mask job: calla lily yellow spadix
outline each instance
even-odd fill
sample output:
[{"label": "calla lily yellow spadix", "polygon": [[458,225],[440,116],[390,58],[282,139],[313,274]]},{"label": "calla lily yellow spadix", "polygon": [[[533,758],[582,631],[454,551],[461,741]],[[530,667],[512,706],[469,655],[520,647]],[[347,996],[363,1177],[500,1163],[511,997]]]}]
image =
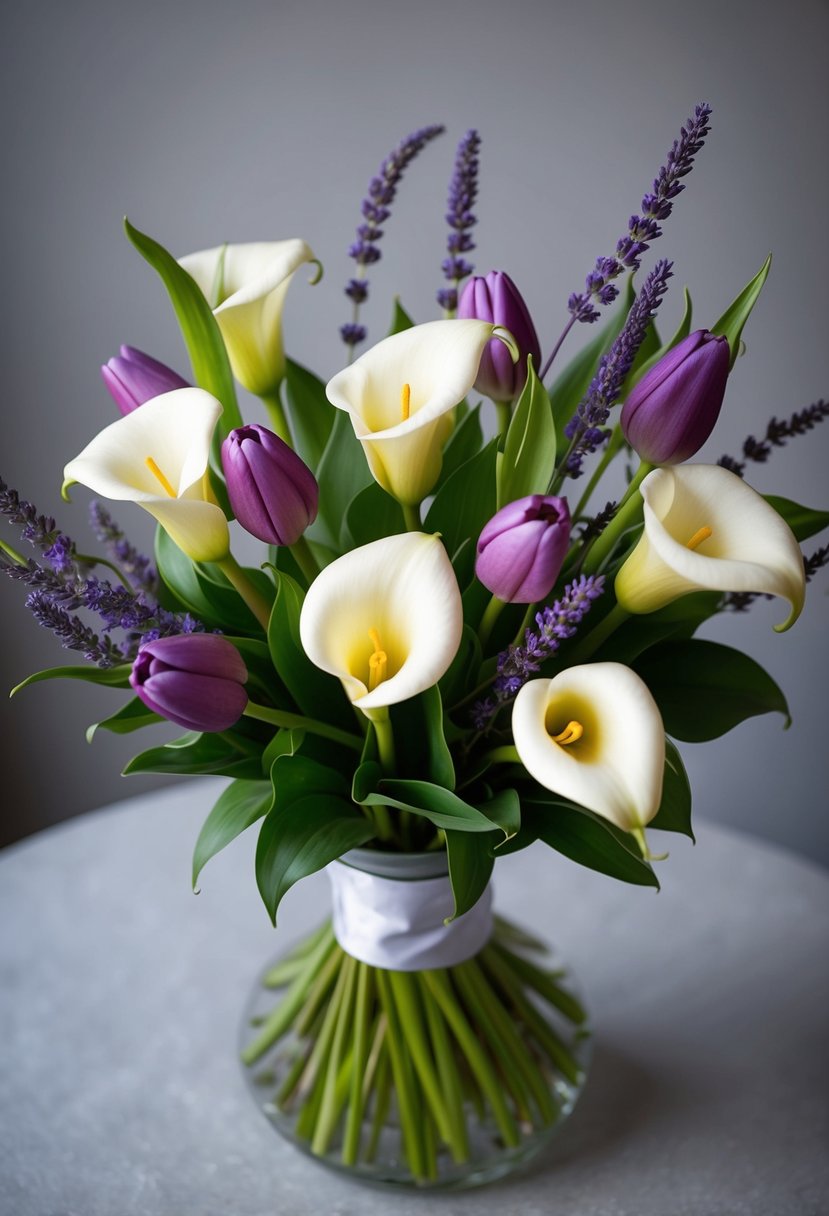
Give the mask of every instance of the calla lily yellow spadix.
[{"label": "calla lily yellow spadix", "polygon": [[551,680],[537,679],[527,682],[518,693],[513,707],[512,728],[516,750],[529,773],[544,787],[595,812],[638,838],[648,856],[642,830],[655,815],[661,802],[665,757],[665,730],[656,703],[644,682],[630,668],[618,663],[595,663],[568,668]]},{"label": "calla lily yellow spadix", "polygon": [[188,255],[179,260],[180,264],[194,279],[209,303],[223,336],[234,375],[245,388],[260,397],[276,392],[284,374],[285,362],[282,338],[282,312],[287,291],[294,273],[304,263],[317,261],[310,247],[301,238],[274,242],[259,242],[220,246]]},{"label": "calla lily yellow spadix", "polygon": [[414,532],[383,538],[345,554],[325,568],[307,591],[300,618],[300,638],[310,661],[340,679],[350,700],[370,717],[390,705],[409,699],[435,684],[450,666],[460,643],[463,624],[461,598],[456,578],[441,540],[437,536]]},{"label": "calla lily yellow spadix", "polygon": [[154,516],[176,544],[195,561],[221,561],[229,552],[229,534],[226,518],[214,499],[210,487],[208,466],[211,438],[223,406],[214,398],[200,388],[183,388],[155,397],[102,430],[64,469],[65,486],[76,481],[108,499],[134,502]]},{"label": "calla lily yellow spadix", "polygon": [[649,613],[688,593],[699,590],[758,592],[787,598],[792,608],[787,620],[774,628],[779,632],[790,627],[801,613],[805,596],[805,578],[802,554],[792,531],[776,511],[738,476],[721,466],[693,465],[655,469],[641,483],[645,528],[640,540],[617,574],[615,590],[619,605],[630,613]]},{"label": "calla lily yellow spadix", "polygon": [[441,471],[442,449],[453,428],[455,407],[473,387],[484,350],[491,339],[500,338],[517,358],[518,352],[510,335],[492,323],[472,319],[435,321],[412,327],[383,340],[331,379],[325,391],[332,405],[349,413],[355,433],[362,445],[373,477],[390,494],[407,506],[417,506],[435,486]]}]

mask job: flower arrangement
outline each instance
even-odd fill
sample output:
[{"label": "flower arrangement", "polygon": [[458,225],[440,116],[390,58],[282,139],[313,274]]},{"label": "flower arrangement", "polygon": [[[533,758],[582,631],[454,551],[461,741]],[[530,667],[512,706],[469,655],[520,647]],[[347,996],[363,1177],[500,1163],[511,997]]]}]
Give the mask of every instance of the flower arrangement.
[{"label": "flower arrangement", "polygon": [[[744,328],[769,272],[770,258],[710,328],[693,329],[690,297],[676,333],[660,337],[655,320],[673,271],[659,259],[636,290],[633,278],[673,207],[709,131],[710,107],[697,105],[623,236],[569,298],[562,334],[545,346],[515,282],[500,270],[477,278],[471,265],[480,137],[472,130],[460,141],[449,191],[442,316],[416,325],[396,302],[390,334],[369,348],[360,312],[396,192],[409,165],[444,129],[427,126],[402,142],[371,180],[350,254],[357,267],[346,288],[352,314],[341,330],[348,361],[326,384],[284,354],[281,319],[291,279],[306,266],[316,284],[322,269],[304,240],[221,246],[178,259],[127,222],[126,236],[165,283],[190,356],[195,384],[128,345],[101,370],[120,414],[65,466],[64,485],[142,507],[158,521],[154,559],[138,554],[100,500],[91,503],[92,526],[106,553],[90,556],[0,480],[0,510],[37,552],[35,559],[0,541],[0,568],[26,585],[32,615],[90,663],[39,671],[18,687],[62,675],[132,692],[127,702],[89,731],[131,732],[166,719],[187,733],[135,757],[124,771],[222,775],[229,778],[194,847],[193,886],[209,859],[257,823],[256,882],[273,923],[285,892],[302,877],[328,866],[334,891],[334,918],[267,974],[242,1054],[274,1118],[315,1155],[365,1173],[380,1159],[388,1176],[419,1183],[488,1174],[482,1161],[519,1159],[539,1133],[558,1124],[574,1102],[585,1068],[585,1013],[566,976],[533,956],[539,943],[491,914],[489,881],[497,858],[537,841],[620,881],[658,887],[648,830],[691,834],[689,785],[674,741],[714,739],[751,714],[787,710],[783,693],[755,662],[734,649],[694,637],[703,621],[767,595],[786,601],[785,630],[803,609],[806,582],[829,557],[827,546],[804,558],[799,543],[828,525],[829,514],[758,494],[743,479],[746,464],[827,417],[821,400],[714,466],[689,463],[715,428]],[[231,553],[231,519],[267,546],[260,568],[242,567]],[[559,371],[566,336],[616,302],[612,319]],[[243,422],[233,379],[262,401],[268,425]],[[601,481],[612,464],[628,464],[627,487],[617,501],[604,502]]]}]

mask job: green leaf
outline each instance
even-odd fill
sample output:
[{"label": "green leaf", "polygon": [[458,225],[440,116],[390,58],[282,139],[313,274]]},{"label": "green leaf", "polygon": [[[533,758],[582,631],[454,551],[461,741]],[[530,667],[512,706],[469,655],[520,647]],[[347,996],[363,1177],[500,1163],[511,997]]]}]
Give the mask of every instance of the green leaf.
[{"label": "green leaf", "polygon": [[546,493],[555,468],[556,450],[556,436],[550,400],[533,367],[529,356],[527,380],[514,410],[506,436],[503,458],[499,466],[497,501],[497,508],[529,495]]},{"label": "green leaf", "polygon": [[722,592],[698,591],[681,597],[663,608],[648,614],[631,616],[596,650],[595,659],[618,662],[630,666],[640,654],[661,642],[673,638],[690,638],[703,622],[716,614],[722,602]]},{"label": "green leaf", "polygon": [[116,734],[127,734],[147,726],[165,721],[163,717],[150,710],[138,696],[132,698],[115,713],[109,717],[89,726],[86,733],[87,742],[91,743],[95,734],[100,728]]},{"label": "green leaf", "polygon": [[335,410],[335,418],[317,472],[317,478],[322,488],[318,518],[306,534],[309,539],[318,541],[339,553],[339,540],[343,520],[350,503],[362,489],[371,483],[372,479],[362,448],[354,433],[350,418],[345,411]]},{"label": "green leaf", "polygon": [[453,915],[450,920],[467,912],[477,903],[491,878],[494,862],[486,837],[450,830],[445,833],[450,879],[455,906]]},{"label": "green leaf", "polygon": [[262,771],[270,775],[272,763],[279,757],[284,755],[293,756],[299,751],[306,737],[306,732],[301,729],[284,729],[279,729],[265,748],[262,754]]},{"label": "green leaf", "polygon": [[786,700],[778,686],[759,664],[741,652],[718,643],[698,639],[663,642],[645,652],[634,664],[634,669],[647,684],[659,707],[667,733],[683,741],[702,742],[719,737],[747,718],[771,712],[783,713],[787,727],[791,721]]},{"label": "green leaf", "polygon": [[392,724],[397,750],[397,771],[400,776],[425,776],[432,782],[449,790],[455,788],[455,774],[453,761],[445,739],[442,700],[437,686],[433,686],[416,696],[391,707]]},{"label": "green leaf", "polygon": [[39,682],[59,678],[74,679],[112,687],[125,688],[129,687],[128,679],[132,665],[128,663],[107,668],[77,665],[59,666],[33,673],[11,689],[9,696],[13,696],[26,687]]},{"label": "green leaf", "polygon": [[271,769],[271,776],[277,805],[287,805],[312,793],[330,795],[348,800],[350,796],[349,782],[336,770],[326,765],[302,755],[286,755],[278,756]]},{"label": "green leaf", "polygon": [[480,404],[469,411],[456,427],[449,439],[443,452],[443,459],[441,473],[436,489],[440,489],[457,470],[480,451],[483,441],[483,434],[480,422],[480,412],[481,408]]},{"label": "green leaf", "polygon": [[[155,538],[155,556],[160,576],[182,606],[195,615],[208,627],[245,633],[262,633],[260,625],[238,593],[219,572],[208,571],[205,566],[194,562],[173,542],[163,528],[157,527]],[[246,569],[246,573],[260,592],[269,600],[273,597],[273,587],[269,579],[259,570]]]},{"label": "green leaf", "polygon": [[[478,809],[444,788],[425,781],[409,779],[383,778],[379,765],[369,761],[360,766],[355,774],[352,791],[353,800],[363,805],[391,806],[427,818],[437,827],[468,832],[489,832],[501,825],[485,813],[485,807]],[[496,814],[509,814],[509,807],[500,802],[493,805]],[[510,834],[508,829],[502,828],[506,836]]]},{"label": "green leaf", "polygon": [[399,297],[395,296],[394,301],[393,312],[390,326],[387,337],[404,331],[413,327],[415,323],[406,310],[402,307]]},{"label": "green leaf", "polygon": [[194,849],[192,868],[192,884],[195,889],[201,871],[207,862],[256,821],[266,815],[273,803],[273,789],[269,780],[253,780],[241,779],[233,782],[218,798],[203,825]]},{"label": "green leaf", "polygon": [[493,439],[481,452],[461,466],[446,482],[438,492],[427,514],[423,528],[425,532],[440,533],[450,557],[454,556],[462,543],[469,537],[477,538],[482,528],[496,511],[496,475],[497,439]]},{"label": "green leaf", "polygon": [[648,826],[661,830],[680,833],[687,836],[693,841],[695,839],[691,824],[691,813],[692,799],[690,783],[679,752],[671,740],[666,740],[666,756],[662,799],[656,815]]},{"label": "green leaf", "polygon": [[147,750],[130,760],[123,771],[123,775],[147,772],[154,772],[181,775],[212,774],[255,779],[261,778],[261,769],[259,755],[247,755],[234,746],[221,734],[190,732],[184,736],[167,744]]},{"label": "green leaf", "polygon": [[406,530],[402,510],[398,502],[384,491],[378,483],[373,481],[356,495],[347,508],[340,539],[341,547],[345,551]]},{"label": "green leaf", "polygon": [[718,336],[724,336],[728,339],[730,354],[730,367],[733,367],[740,350],[740,341],[743,328],[755,305],[768,276],[773,255],[769,254],[761,269],[736,298],[725,312],[711,328],[711,332]]},{"label": "green leaf", "polygon": [[651,866],[641,857],[633,840],[610,822],[565,802],[553,800],[541,802],[522,799],[523,820],[542,842],[577,863],[621,881],[659,888],[659,882]]},{"label": "green leaf", "polygon": [[449,668],[441,680],[439,685],[444,703],[451,708],[464,698],[473,689],[482,660],[481,646],[476,632],[468,625],[464,625],[460,644]]},{"label": "green leaf", "polygon": [[820,532],[829,525],[829,511],[808,508],[790,500],[779,496],[767,495],[766,500],[788,524],[798,541],[801,542]]},{"label": "green leaf", "polygon": [[160,276],[172,302],[190,358],[196,383],[217,398],[224,408],[218,427],[224,435],[243,424],[236,398],[235,387],[228,357],[220,331],[207,301],[193,279],[177,262],[167,250],[152,238],[135,229],[125,217],[124,226],[127,237],[136,249]]},{"label": "green leaf", "polygon": [[256,877],[259,890],[273,924],[282,898],[295,882],[323,868],[349,850],[366,843],[374,836],[374,831],[367,819],[345,800],[329,794],[312,793],[291,802],[277,803],[265,818],[259,835],[256,854]]},{"label": "green leaf", "polygon": [[317,470],[333,426],[336,410],[327,399],[323,382],[311,372],[288,358],[285,373],[285,389],[296,450],[311,470]]}]

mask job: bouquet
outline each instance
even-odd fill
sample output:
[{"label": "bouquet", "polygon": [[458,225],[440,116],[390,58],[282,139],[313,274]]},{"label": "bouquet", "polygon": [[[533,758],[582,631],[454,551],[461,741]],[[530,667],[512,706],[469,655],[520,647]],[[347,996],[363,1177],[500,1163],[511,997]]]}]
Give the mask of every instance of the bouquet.
[{"label": "bouquet", "polygon": [[[714,613],[745,610],[756,596],[779,597],[786,605],[776,629],[792,626],[803,606],[806,582],[827,559],[827,546],[804,559],[799,543],[827,525],[829,514],[754,492],[743,477],[746,465],[827,416],[822,400],[717,465],[687,464],[713,432],[749,316],[769,273],[770,258],[709,328],[693,328],[690,296],[675,334],[660,335],[655,321],[673,271],[663,258],[633,283],[709,133],[710,107],[697,105],[617,245],[568,299],[561,336],[543,344],[518,288],[505,272],[471,273],[480,136],[472,130],[459,142],[448,200],[449,232],[438,318],[416,324],[396,300],[389,335],[369,347],[361,313],[397,189],[408,166],[444,129],[427,126],[402,142],[371,180],[353,246],[344,366],[326,383],[284,355],[281,318],[291,278],[307,267],[314,285],[323,270],[305,240],[219,246],[178,259],[126,221],[127,238],[165,283],[190,357],[194,383],[128,345],[101,370],[120,414],[65,466],[64,496],[74,484],[147,511],[158,521],[154,559],[139,554],[98,498],[90,516],[104,553],[90,556],[0,480],[0,509],[37,551],[34,558],[0,541],[0,567],[26,586],[33,616],[89,662],[33,674],[18,687],[55,677],[89,680],[131,695],[91,729],[127,733],[167,719],[186,733],[136,756],[124,771],[222,775],[229,779],[195,843],[192,878],[237,835],[257,824],[255,880],[274,925],[283,895],[304,876],[328,867],[335,914],[258,983],[244,1026],[243,1061],[268,1116],[316,1157],[363,1175],[419,1184],[484,1181],[530,1155],[571,1110],[588,1061],[586,1013],[566,971],[547,965],[543,942],[492,914],[490,880],[497,857],[537,842],[622,882],[658,887],[651,830],[692,836],[690,788],[675,741],[714,739],[751,714],[787,709],[782,691],[749,656],[694,635]],[[242,566],[231,553],[231,520],[265,546],[257,566]],[[569,331],[595,322],[615,301],[608,323],[562,368]],[[242,420],[234,383],[261,400],[267,424]],[[613,500],[600,490],[612,465],[627,485]]]}]

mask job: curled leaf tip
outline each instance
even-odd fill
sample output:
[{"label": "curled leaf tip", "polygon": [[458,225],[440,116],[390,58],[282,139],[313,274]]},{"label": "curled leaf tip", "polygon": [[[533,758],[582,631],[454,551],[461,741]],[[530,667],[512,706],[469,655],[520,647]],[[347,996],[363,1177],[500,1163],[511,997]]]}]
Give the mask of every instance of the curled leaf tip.
[{"label": "curled leaf tip", "polygon": [[69,488],[77,483],[76,479],[68,478],[62,483],[60,494],[63,501],[68,502],[72,502],[69,493]]},{"label": "curled leaf tip", "polygon": [[324,272],[323,266],[320,260],[315,258],[309,259],[309,264],[316,268],[314,273],[308,281],[309,285],[314,286],[322,279]]}]

